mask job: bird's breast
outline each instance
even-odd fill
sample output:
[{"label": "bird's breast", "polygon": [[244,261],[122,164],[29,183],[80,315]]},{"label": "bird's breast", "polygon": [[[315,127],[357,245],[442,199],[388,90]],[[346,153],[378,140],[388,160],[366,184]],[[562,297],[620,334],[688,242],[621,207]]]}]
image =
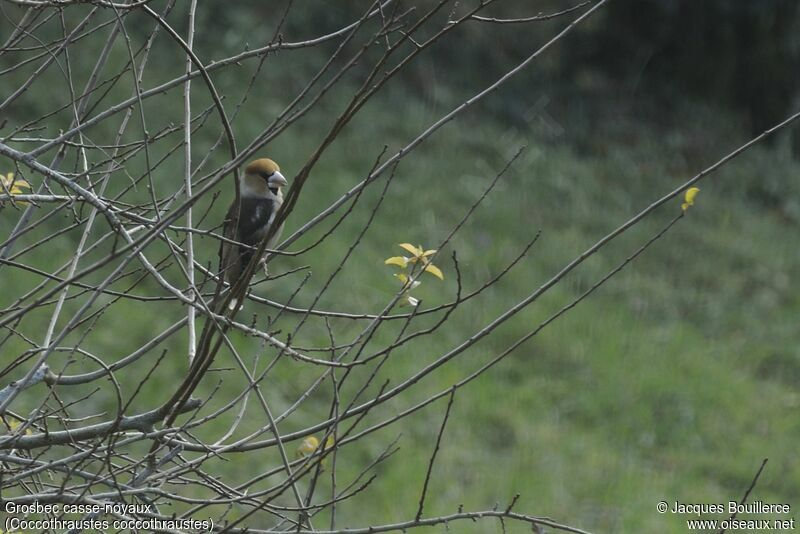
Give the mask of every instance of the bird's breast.
[{"label": "bird's breast", "polygon": [[256,243],[262,239],[266,233],[273,218],[279,206],[275,200],[270,198],[246,197],[242,199],[240,214],[239,227],[240,241],[250,244]]}]

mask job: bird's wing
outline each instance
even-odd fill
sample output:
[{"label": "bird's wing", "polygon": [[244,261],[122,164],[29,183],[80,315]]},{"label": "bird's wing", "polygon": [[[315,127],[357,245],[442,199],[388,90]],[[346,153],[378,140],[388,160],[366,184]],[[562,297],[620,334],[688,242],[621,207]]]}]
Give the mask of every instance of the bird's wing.
[{"label": "bird's wing", "polygon": [[237,208],[235,200],[231,205],[226,215],[224,223],[223,236],[227,239],[222,241],[219,252],[220,266],[220,274],[224,276],[230,283],[234,283],[238,278],[241,269],[240,260],[239,247],[230,243],[228,240],[238,241],[237,231],[239,210]]}]

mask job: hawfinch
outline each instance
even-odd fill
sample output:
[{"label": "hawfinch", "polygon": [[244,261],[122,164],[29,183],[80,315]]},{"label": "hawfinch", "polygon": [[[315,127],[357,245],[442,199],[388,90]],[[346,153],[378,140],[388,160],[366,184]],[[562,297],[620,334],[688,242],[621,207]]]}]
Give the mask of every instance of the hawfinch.
[{"label": "hawfinch", "polygon": [[[235,199],[231,205],[226,216],[224,234],[226,238],[241,243],[246,246],[235,245],[228,242],[223,243],[221,259],[226,278],[231,285],[235,284],[255,253],[258,246],[267,233],[283,200],[281,188],[287,185],[287,181],[281,173],[278,165],[272,159],[263,158],[252,161],[245,169],[244,174],[240,175],[240,206],[237,207]],[[283,225],[274,232],[266,247],[271,250],[279,240]]]}]

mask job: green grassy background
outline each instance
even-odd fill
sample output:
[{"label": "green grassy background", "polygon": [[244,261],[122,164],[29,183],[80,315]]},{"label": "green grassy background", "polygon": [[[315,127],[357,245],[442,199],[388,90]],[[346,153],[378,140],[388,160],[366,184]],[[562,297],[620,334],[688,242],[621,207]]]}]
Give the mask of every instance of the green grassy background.
[{"label": "green grassy background", "polygon": [[[655,512],[658,500],[704,503],[739,499],[764,457],[770,461],[750,499],[800,506],[800,467],[798,463],[800,351],[798,274],[800,270],[798,165],[782,138],[772,145],[756,147],[701,182],[696,206],[666,235],[595,294],[458,393],[428,493],[426,515],[506,506],[515,493],[522,494],[515,509],[598,532],[686,532],[683,517]],[[436,247],[519,145],[528,148],[438,259],[447,281],[426,280],[417,295],[429,306],[451,300],[455,286],[450,254],[457,251],[466,289],[475,287],[503,268],[538,231],[542,234],[526,258],[498,284],[456,312],[445,327],[396,351],[378,377],[397,383],[463,340],[547,280],[565,264],[618,225],[749,138],[738,114],[700,102],[674,101],[667,120],[644,95],[616,97],[612,85],[588,93],[546,82],[536,86],[516,82],[443,129],[401,163],[374,223],[317,306],[336,311],[378,312],[397,287],[382,259],[400,252],[395,244],[406,241]],[[286,227],[289,234],[364,176],[384,145],[396,151],[443,112],[489,80],[474,80],[471,86],[447,84],[446,69],[433,61],[438,82],[418,91],[412,80],[391,88],[366,107],[320,161]],[[443,400],[341,451],[336,463],[342,481],[354,476],[398,436],[399,451],[375,470],[379,477],[355,504],[339,506],[339,525],[381,524],[414,517],[428,459],[446,405]],[[589,287],[680,212],[678,198],[603,249],[543,297],[484,340],[364,421],[371,424],[410,406],[469,374]],[[257,290],[279,301],[288,300],[306,271],[312,276],[293,301],[308,306],[340,262],[379,197],[380,183],[367,191],[351,218],[319,246],[301,257],[277,259],[271,266],[275,273],[307,265],[303,271]],[[97,321],[81,346],[112,362],[182,316],[182,307],[121,301]],[[243,147],[301,85],[322,56],[301,52],[270,57],[256,91],[234,121],[237,135]],[[330,126],[352,85],[352,80],[265,149],[291,178]],[[149,409],[185,370],[185,335],[164,344],[126,373],[123,387],[128,396],[164,348],[168,355],[148,387],[135,398],[132,409]],[[278,414],[317,376],[319,369],[285,360],[267,378],[264,394]],[[79,231],[74,230],[21,256],[24,263],[50,270],[70,259]],[[275,451],[229,455],[218,472],[239,482],[253,476],[253,464],[275,465]],[[316,393],[280,427],[283,433],[301,429],[327,416],[328,388]],[[0,292],[4,306],[39,281],[35,275],[4,266],[0,271]],[[181,118],[177,91],[146,104],[151,129]],[[163,196],[180,184],[180,158],[172,156],[156,172],[156,191]],[[249,64],[215,78],[232,105],[253,68]],[[275,352],[236,333],[236,348],[250,361],[259,355],[262,368]],[[53,308],[44,308],[28,317],[18,329],[38,340]],[[322,322],[312,322],[294,343],[324,347],[328,337]],[[17,251],[71,219],[63,213],[17,244]],[[113,409],[113,395],[102,390],[77,410],[87,410]],[[500,522],[451,525],[454,532],[501,532]],[[217,137],[218,130],[208,127],[194,139],[198,159]],[[34,94],[11,111],[17,120],[39,110]],[[19,213],[7,206],[0,213],[0,235],[7,235]],[[342,318],[331,322],[342,341],[357,332],[356,324]],[[23,395],[15,409],[22,413],[38,401],[43,385]],[[14,336],[2,347],[5,362],[28,346]],[[214,261],[216,243],[199,238],[200,260]],[[147,87],[170,77],[166,62],[153,67]],[[399,324],[380,329],[372,349],[392,340]],[[245,429],[263,426],[263,414],[251,404]],[[262,320],[275,311],[250,305],[242,313]],[[522,121],[520,111],[536,106],[547,113]],[[87,393],[60,387],[59,394],[67,402]],[[292,246],[300,249],[322,234],[321,227]],[[239,389],[224,380],[218,398],[225,399]],[[94,366],[76,356],[69,373]],[[295,317],[284,316],[275,327],[291,331]],[[125,172],[140,174],[144,159],[138,156]],[[195,110],[208,104],[197,81]],[[230,197],[224,192],[209,221],[217,216]],[[58,369],[70,355],[56,355],[50,365]],[[121,174],[110,188],[120,190],[129,183]],[[167,277],[179,284],[179,272],[172,267]],[[212,427],[206,435],[219,436],[225,428]],[[159,291],[150,281],[141,293]],[[65,313],[76,310],[79,303],[69,302]],[[221,148],[213,161],[226,160]]]}]

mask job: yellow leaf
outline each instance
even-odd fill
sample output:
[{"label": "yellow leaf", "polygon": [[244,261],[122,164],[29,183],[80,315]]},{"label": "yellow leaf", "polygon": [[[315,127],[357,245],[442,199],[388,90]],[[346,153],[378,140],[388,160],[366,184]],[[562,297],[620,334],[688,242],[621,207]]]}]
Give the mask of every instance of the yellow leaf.
[{"label": "yellow leaf", "polygon": [[[2,183],[3,187],[0,187],[0,194],[8,192],[8,194],[13,195],[23,194],[22,188],[31,189],[30,184],[24,180],[14,180],[14,172],[10,172],[5,176],[0,175],[0,180]],[[16,203],[22,205],[27,205],[29,202],[19,201]]]},{"label": "yellow leaf", "polygon": [[430,250],[426,250],[422,255],[422,257],[426,257],[434,254],[438,251],[436,249],[432,249]]},{"label": "yellow leaf", "polygon": [[408,278],[406,274],[402,273],[396,273],[394,276],[398,278],[403,284],[406,284],[408,282]]},{"label": "yellow leaf", "polygon": [[408,264],[408,259],[402,256],[394,256],[396,257],[391,257],[385,260],[385,265],[395,265],[401,268],[406,268]]},{"label": "yellow leaf", "polygon": [[[12,433],[16,432],[17,428],[18,428],[23,424],[20,422],[15,420],[9,422],[8,425]],[[26,428],[25,431],[25,435],[32,435],[32,432],[30,428]]]},{"label": "yellow leaf", "polygon": [[409,243],[402,243],[398,245],[407,251],[412,254],[415,258],[422,256],[424,252],[421,247],[418,248]]},{"label": "yellow leaf", "polygon": [[16,191],[21,192],[21,188],[31,189],[30,185],[27,181],[23,180],[16,180],[11,183],[12,194],[16,189]]},{"label": "yellow leaf", "polygon": [[301,458],[313,454],[317,449],[319,445],[319,440],[314,436],[310,436],[303,439],[301,443],[296,450],[296,457]]},{"label": "yellow leaf", "polygon": [[686,211],[689,207],[694,205],[695,199],[700,189],[696,187],[691,187],[686,190],[684,197],[684,202],[681,207],[683,211]]},{"label": "yellow leaf", "polygon": [[424,270],[430,273],[435,276],[441,280],[443,280],[443,274],[441,270],[433,264],[431,263],[430,263],[425,266]]}]

